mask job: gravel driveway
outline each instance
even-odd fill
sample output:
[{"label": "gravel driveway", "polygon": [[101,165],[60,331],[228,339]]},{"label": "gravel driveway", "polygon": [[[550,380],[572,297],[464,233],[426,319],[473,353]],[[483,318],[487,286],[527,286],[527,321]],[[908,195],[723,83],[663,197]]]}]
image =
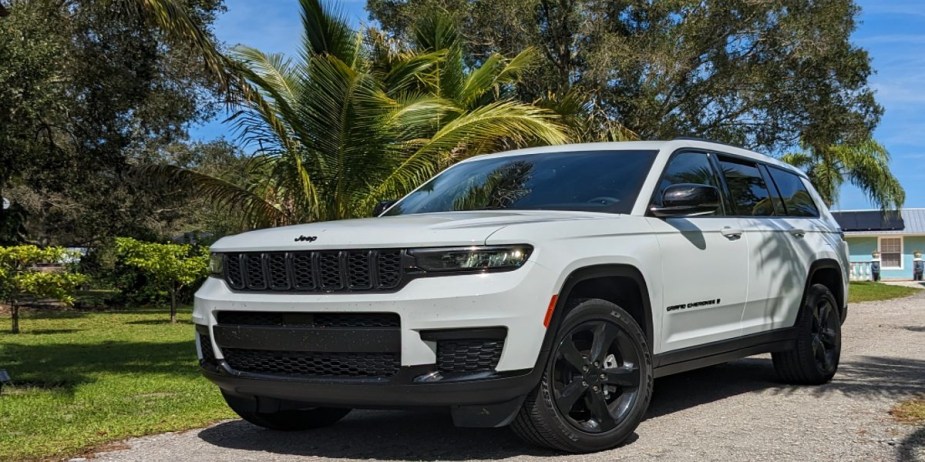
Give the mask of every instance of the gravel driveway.
[{"label": "gravel driveway", "polygon": [[241,421],[228,421],[203,429],[126,440],[128,449],[97,454],[98,461],[138,461],[192,459],[203,461],[279,461],[333,459],[422,460],[482,460],[486,459],[611,461],[616,460],[767,460],[859,460],[868,461],[909,460],[925,461],[925,427],[895,423],[887,412],[897,400],[925,392],[925,291],[909,299],[851,305],[843,334],[843,351],[839,371],[832,383],[817,387],[791,387],[776,382],[769,355],[757,356],[715,367],[659,379],[648,415],[628,444],[615,450],[582,456],[566,456],[525,446],[507,429],[454,429],[447,412],[355,411],[335,427],[303,433],[281,433],[264,430]]}]

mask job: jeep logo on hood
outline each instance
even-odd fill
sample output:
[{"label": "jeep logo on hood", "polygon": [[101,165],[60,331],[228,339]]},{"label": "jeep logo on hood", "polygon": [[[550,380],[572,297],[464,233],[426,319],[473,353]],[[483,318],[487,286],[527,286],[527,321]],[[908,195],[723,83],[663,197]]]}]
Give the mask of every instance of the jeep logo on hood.
[{"label": "jeep logo on hood", "polygon": [[313,242],[317,240],[317,236],[309,236],[301,235],[293,240],[296,242]]}]

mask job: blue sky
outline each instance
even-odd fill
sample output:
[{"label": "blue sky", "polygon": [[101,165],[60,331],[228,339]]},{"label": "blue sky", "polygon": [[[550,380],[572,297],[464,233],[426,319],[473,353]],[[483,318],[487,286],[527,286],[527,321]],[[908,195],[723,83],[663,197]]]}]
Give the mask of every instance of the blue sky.
[{"label": "blue sky", "polygon": [[[876,139],[886,146],[893,158],[891,165],[894,174],[899,178],[907,193],[906,207],[925,207],[925,50],[925,0],[888,1],[866,0],[858,2],[862,8],[859,26],[853,36],[854,42],[870,51],[876,73],[870,80],[870,84],[877,92],[877,99],[885,109],[885,114],[875,133]],[[267,52],[281,52],[294,55],[300,36],[301,28],[297,1],[293,0],[226,0],[228,11],[216,21],[214,29],[218,38],[231,45],[240,43],[255,47]],[[842,191],[839,202],[834,208],[843,210],[871,208],[871,204],[861,192],[852,186],[845,186]],[[369,23],[364,0],[350,0],[337,2],[343,13],[356,25]],[[210,140],[227,135],[227,128],[217,120],[191,128],[193,139]]]}]

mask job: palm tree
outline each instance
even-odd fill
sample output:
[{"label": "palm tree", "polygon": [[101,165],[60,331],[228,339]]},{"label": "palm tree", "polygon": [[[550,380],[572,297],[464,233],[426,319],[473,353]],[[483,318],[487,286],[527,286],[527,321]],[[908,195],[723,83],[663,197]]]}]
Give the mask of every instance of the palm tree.
[{"label": "palm tree", "polygon": [[840,187],[846,180],[863,191],[873,203],[877,204],[882,210],[894,210],[902,207],[905,197],[905,191],[889,169],[889,152],[872,138],[858,143],[833,145],[823,149],[803,147],[805,151],[783,155],[782,160],[806,171],[812,183],[828,206],[832,206],[838,199]]},{"label": "palm tree", "polygon": [[301,0],[304,40],[297,60],[241,46],[231,51],[232,74],[241,76],[242,107],[228,119],[243,141],[258,148],[249,167],[248,184],[235,184],[202,173],[169,166],[154,167],[154,175],[188,187],[241,214],[252,227],[367,216],[377,200],[398,198],[438,171],[466,157],[518,146],[561,143],[567,140],[552,111],[515,101],[510,93],[519,71],[533,59],[532,49],[508,59],[496,54],[472,69],[463,63],[463,43],[449,19],[438,14],[421,22],[412,45],[406,46],[386,39],[376,33],[362,34],[350,29],[345,20],[330,11],[317,0]]}]

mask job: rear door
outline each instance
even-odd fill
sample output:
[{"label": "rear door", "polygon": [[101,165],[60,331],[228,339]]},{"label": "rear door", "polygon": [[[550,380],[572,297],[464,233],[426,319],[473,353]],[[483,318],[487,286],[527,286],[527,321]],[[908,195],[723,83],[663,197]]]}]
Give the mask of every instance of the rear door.
[{"label": "rear door", "polygon": [[784,208],[776,189],[762,166],[753,160],[720,155],[719,162],[732,204],[733,212],[738,218],[748,244],[747,259],[747,300],[742,317],[742,336],[770,330],[771,319],[780,318],[788,312],[792,289],[802,277],[797,276],[802,273],[792,246],[785,235],[789,227],[783,220]]},{"label": "rear door", "polygon": [[769,165],[767,171],[782,200],[784,215],[776,220],[780,222],[780,230],[777,235],[782,245],[789,248],[791,259],[785,267],[792,273],[783,279],[779,287],[781,308],[770,312],[764,323],[766,330],[793,326],[800,307],[810,267],[815,257],[815,252],[828,246],[826,239],[827,228],[821,225],[819,209],[808,189],[808,181],[795,173]]},{"label": "rear door", "polygon": [[[663,218],[651,217],[647,218],[658,239],[662,260],[663,296],[662,351],[670,351],[738,337],[741,331],[741,318],[746,300],[748,270],[747,244],[737,218],[727,217],[723,211],[727,204],[716,213],[708,216]],[[685,183],[705,184],[718,187],[719,183],[709,152],[684,151],[673,154],[662,175],[652,201],[652,205],[660,205],[663,190],[672,184]]]}]

